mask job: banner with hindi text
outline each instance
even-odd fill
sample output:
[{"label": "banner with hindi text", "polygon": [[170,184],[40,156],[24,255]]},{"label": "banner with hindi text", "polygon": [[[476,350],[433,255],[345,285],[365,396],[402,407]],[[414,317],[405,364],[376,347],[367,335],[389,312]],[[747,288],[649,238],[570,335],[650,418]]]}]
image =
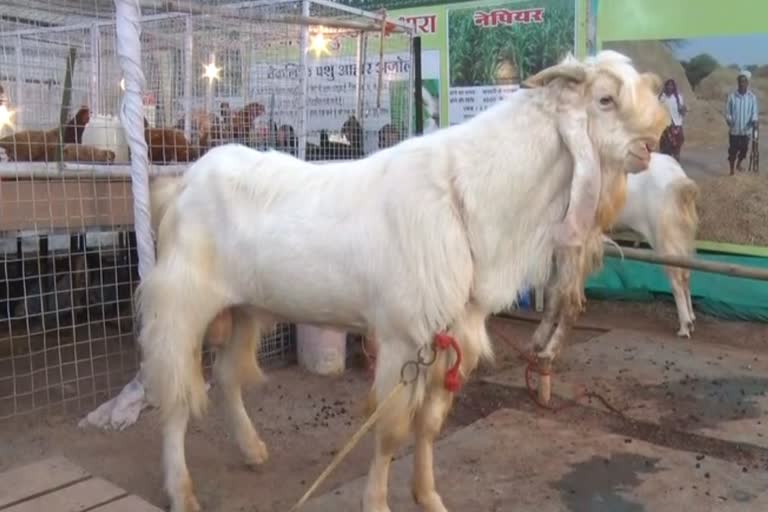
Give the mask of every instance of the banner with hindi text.
[{"label": "banner with hindi text", "polygon": [[575,3],[571,0],[530,0],[524,1],[484,4],[456,5],[447,8],[448,35],[449,99],[449,122],[452,126],[476,115],[519,88],[521,81],[541,70],[558,62],[568,53],[575,53]]}]

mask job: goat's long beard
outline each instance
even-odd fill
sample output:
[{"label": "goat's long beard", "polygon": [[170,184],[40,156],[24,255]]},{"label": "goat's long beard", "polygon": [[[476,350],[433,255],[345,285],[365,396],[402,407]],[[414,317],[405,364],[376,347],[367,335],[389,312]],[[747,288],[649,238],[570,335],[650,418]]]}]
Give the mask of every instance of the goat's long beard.
[{"label": "goat's long beard", "polygon": [[626,203],[627,191],[627,178],[622,165],[618,165],[611,162],[601,164],[603,172],[602,175],[600,195],[597,208],[595,222],[601,233],[608,231],[612,228],[619,216]]}]

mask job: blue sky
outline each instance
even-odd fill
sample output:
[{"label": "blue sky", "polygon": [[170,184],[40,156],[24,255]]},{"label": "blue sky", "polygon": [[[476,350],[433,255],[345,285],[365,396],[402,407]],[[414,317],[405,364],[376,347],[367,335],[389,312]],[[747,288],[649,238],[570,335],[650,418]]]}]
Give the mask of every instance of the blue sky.
[{"label": "blue sky", "polygon": [[733,36],[722,36],[702,38],[687,39],[682,47],[675,49],[675,55],[680,60],[687,60],[701,53],[708,53],[717,59],[721,65],[726,66],[733,64],[744,66],[753,64],[762,65],[768,64],[768,34],[756,34]]}]

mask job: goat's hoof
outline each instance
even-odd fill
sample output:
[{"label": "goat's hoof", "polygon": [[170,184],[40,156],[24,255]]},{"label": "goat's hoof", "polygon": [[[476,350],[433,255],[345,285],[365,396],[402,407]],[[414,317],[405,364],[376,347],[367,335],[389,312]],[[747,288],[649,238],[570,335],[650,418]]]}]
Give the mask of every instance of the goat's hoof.
[{"label": "goat's hoof", "polygon": [[269,454],[265,443],[259,439],[255,439],[249,443],[249,447],[243,450],[245,458],[246,465],[253,469],[254,468],[267,462],[269,458]]},{"label": "goat's hoof", "polygon": [[189,494],[179,501],[181,502],[176,502],[172,503],[170,510],[172,512],[199,512],[202,510],[200,505],[194,495]]},{"label": "goat's hoof", "polygon": [[689,338],[691,338],[690,330],[687,328],[682,328],[677,332],[678,337],[691,339]]},{"label": "goat's hoof", "polygon": [[414,501],[418,504],[423,512],[448,512],[442,501],[441,497],[438,493],[433,491],[433,492],[421,495],[413,492]]},{"label": "goat's hoof", "polygon": [[364,499],[362,507],[362,512],[391,512],[391,510],[386,503],[382,504],[372,504],[365,500]]}]

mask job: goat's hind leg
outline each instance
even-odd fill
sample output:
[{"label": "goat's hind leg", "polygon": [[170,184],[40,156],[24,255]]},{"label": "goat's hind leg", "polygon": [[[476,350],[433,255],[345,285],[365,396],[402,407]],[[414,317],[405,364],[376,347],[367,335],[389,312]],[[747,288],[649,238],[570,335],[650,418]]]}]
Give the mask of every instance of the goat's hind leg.
[{"label": "goat's hind leg", "polygon": [[236,440],[247,465],[254,466],[262,464],[268,460],[268,450],[255,428],[244,406],[242,395],[242,385],[261,381],[263,376],[257,360],[257,351],[260,343],[261,325],[257,317],[244,308],[229,308],[232,319],[232,331],[231,338],[223,343],[217,355],[214,370],[224,401],[224,406]]},{"label": "goat's hind leg", "polygon": [[137,294],[141,327],[139,338],[143,357],[142,369],[143,377],[151,401],[159,404],[163,426],[163,460],[166,491],[170,499],[172,512],[197,512],[200,508],[195,496],[185,456],[185,436],[190,415],[200,416],[204,411],[207,403],[207,396],[201,361],[203,342],[208,324],[225,305],[225,300],[207,280],[197,279],[194,273],[187,270],[199,267],[176,257],[171,265],[170,258],[161,257],[157,264],[141,283]]},{"label": "goat's hind leg", "polygon": [[187,467],[185,453],[185,437],[190,414],[188,406],[179,405],[172,411],[168,413],[163,426],[163,453],[165,477],[165,488],[171,502],[171,512],[199,512],[201,508],[195,496],[192,481]]},{"label": "goat's hind leg", "polygon": [[[191,412],[202,413],[207,399],[201,364],[201,354],[206,321],[214,316],[216,309],[206,310],[208,303],[196,309],[193,297],[203,296],[197,293],[187,294],[174,293],[171,287],[155,286],[148,294],[143,292],[142,318],[143,324],[141,333],[145,376],[150,394],[157,393],[163,421],[163,456],[165,488],[171,503],[171,512],[196,512],[201,509],[194,495],[193,485],[186,462],[185,449],[185,437]],[[148,300],[147,295],[163,296],[160,300]]]},{"label": "goat's hind leg", "polygon": [[679,328],[677,336],[690,338],[693,325],[693,321],[690,316],[689,309],[689,292],[682,269],[669,269],[668,273],[673,294],[675,300],[679,323]]},{"label": "goat's hind leg", "polygon": [[693,308],[692,301],[690,285],[690,270],[684,270],[685,279],[684,279],[686,294],[687,310],[688,308],[689,317],[691,321],[691,331],[692,333],[695,329],[696,316]]}]

